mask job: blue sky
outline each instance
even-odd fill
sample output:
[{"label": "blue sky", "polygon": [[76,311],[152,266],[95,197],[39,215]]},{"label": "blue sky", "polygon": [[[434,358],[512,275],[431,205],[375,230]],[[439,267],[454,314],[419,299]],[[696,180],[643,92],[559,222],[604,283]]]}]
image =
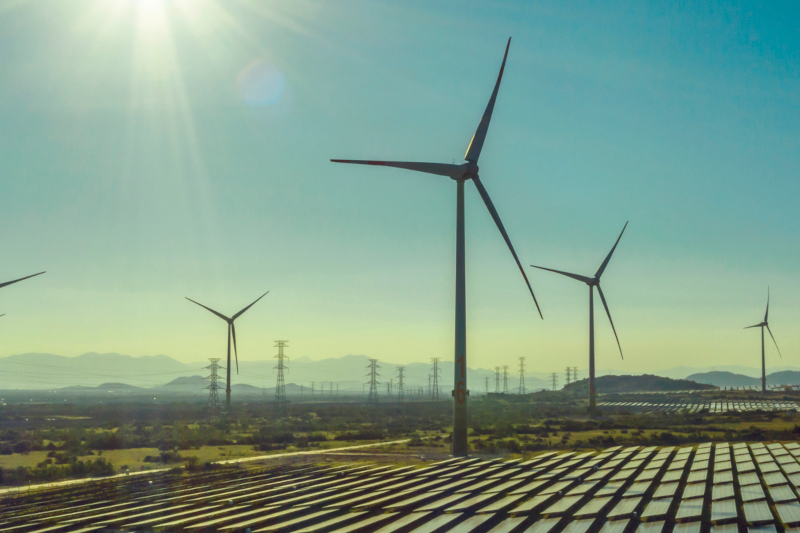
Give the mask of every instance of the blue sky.
[{"label": "blue sky", "polygon": [[[768,284],[772,287],[771,325],[789,365],[800,350],[798,178],[800,36],[797,11],[782,3],[546,2],[276,2],[196,0],[25,0],[0,7],[0,153],[4,190],[0,200],[2,277],[10,279],[46,268],[48,275],[3,290],[0,296],[0,356],[23,352],[165,354],[186,362],[219,355],[225,349],[224,323],[182,299],[186,296],[232,314],[266,290],[272,292],[237,323],[243,360],[273,356],[272,339],[290,338],[293,355],[319,358],[358,353],[402,363],[452,356],[454,275],[455,185],[448,179],[387,169],[332,165],[330,157],[460,162],[492,90],[506,40],[513,36],[508,63],[481,161],[481,175],[523,262],[593,275],[627,219],[631,222],[602,281],[627,359],[622,363],[598,301],[598,366],[641,372],[681,365],[758,364],[758,333],[740,329],[761,320]],[[470,366],[513,364],[522,355],[537,372],[587,364],[587,288],[571,280],[528,269],[546,320],[539,320],[512,259],[473,187],[467,184],[468,334]]]}]

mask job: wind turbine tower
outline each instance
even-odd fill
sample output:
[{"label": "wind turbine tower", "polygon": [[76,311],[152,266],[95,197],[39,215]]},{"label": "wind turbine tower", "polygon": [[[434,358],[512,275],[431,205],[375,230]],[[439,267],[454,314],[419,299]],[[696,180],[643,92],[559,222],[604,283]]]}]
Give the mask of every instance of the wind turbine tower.
[{"label": "wind turbine tower", "polygon": [[278,365],[274,368],[278,370],[275,397],[275,404],[277,409],[285,409],[286,405],[286,400],[284,376],[284,369],[286,368],[283,361],[289,357],[284,355],[284,349],[288,344],[288,340],[276,340],[276,346],[278,349],[278,353],[275,357],[278,361]]},{"label": "wind turbine tower", "polygon": [[226,388],[226,406],[228,411],[230,411],[231,403],[231,338],[233,341],[233,345],[236,361],[237,375],[238,373],[238,353],[236,347],[236,339],[234,321],[256,303],[270,292],[266,291],[263,295],[231,317],[226,316],[187,297],[186,299],[209,311],[220,318],[226,321],[228,326],[227,353],[227,365],[226,369],[227,373]]},{"label": "wind turbine tower", "polygon": [[[466,307],[465,232],[464,184],[468,181],[472,181],[507,245],[523,277],[541,317],[541,312],[525,272],[495,207],[479,176],[478,162],[488,130],[503,74],[510,45],[509,39],[494,89],[477,128],[469,145],[462,165],[416,162],[357,160],[331,160],[331,162],[391,167],[447,177],[456,182],[456,264],[454,370],[453,446],[452,451],[455,457],[468,456],[467,427],[467,398],[469,393],[467,385]],[[474,78],[473,74],[466,75]]]},{"label": "wind turbine tower", "polygon": [[768,321],[769,307],[769,287],[768,290],[768,296],[765,315],[763,322],[752,326],[747,327],[744,329],[757,328],[761,328],[761,351],[762,373],[762,394],[766,392],[765,354],[765,344],[764,329],[766,328],[775,345],[780,357],[782,357],[776,341],[769,327]]},{"label": "wind turbine tower", "polygon": [[619,236],[611,250],[592,278],[588,277],[552,269],[534,265],[530,265],[535,268],[552,272],[580,281],[586,284],[589,288],[590,295],[589,300],[589,413],[594,414],[596,410],[595,377],[595,355],[594,332],[594,299],[593,301],[594,289],[596,288],[603,304],[619,347],[620,355],[624,359],[618,337],[602,290],[600,286],[600,279],[612,256],[627,226],[628,222],[626,222]]}]

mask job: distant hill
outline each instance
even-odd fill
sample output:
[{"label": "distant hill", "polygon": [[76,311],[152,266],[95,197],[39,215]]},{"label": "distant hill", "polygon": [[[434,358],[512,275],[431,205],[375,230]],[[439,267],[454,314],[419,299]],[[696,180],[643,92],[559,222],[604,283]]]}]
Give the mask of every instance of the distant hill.
[{"label": "distant hill", "polygon": [[[711,372],[699,373],[688,376],[687,379],[693,380],[702,383],[712,384],[721,387],[734,387],[757,386],[761,386],[761,379],[758,377],[751,377],[739,374],[728,372],[713,371]],[[793,385],[800,384],[800,371],[783,370],[766,375],[767,385]]]},{"label": "distant hill", "polygon": [[[618,393],[648,391],[653,392],[689,390],[698,390],[717,389],[714,385],[701,384],[694,381],[674,379],[645,374],[636,376],[602,376],[595,379],[596,393]],[[584,379],[564,387],[564,391],[584,394],[588,386],[588,379]]]},{"label": "distant hill", "polygon": [[[180,377],[173,380],[166,384],[155,387],[155,388],[173,392],[198,393],[207,393],[206,389],[209,385],[209,381],[202,377],[197,375],[187,377]],[[224,389],[224,380],[220,382],[220,386]]]},{"label": "distant hill", "polygon": [[718,371],[713,371],[709,372],[692,374],[686,378],[701,383],[714,385],[720,387],[743,387],[755,385],[760,385],[760,379],[730,372]]}]

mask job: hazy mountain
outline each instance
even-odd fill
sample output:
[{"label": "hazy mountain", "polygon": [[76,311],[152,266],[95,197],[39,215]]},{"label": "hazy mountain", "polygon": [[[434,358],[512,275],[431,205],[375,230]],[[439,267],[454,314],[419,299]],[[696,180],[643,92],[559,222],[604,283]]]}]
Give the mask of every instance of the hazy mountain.
[{"label": "hazy mountain", "polygon": [[[690,375],[687,379],[691,379],[700,383],[707,383],[722,387],[760,386],[761,382],[760,373],[759,377],[755,377],[727,372],[717,372],[707,372]],[[766,375],[767,385],[793,385],[800,384],[800,372],[789,370],[770,373]]]},{"label": "hazy mountain", "polygon": [[[683,390],[716,389],[715,386],[703,384],[688,380],[679,380],[646,374],[633,376],[603,376],[596,378],[595,385],[597,393],[615,393],[649,391],[676,391]],[[588,389],[588,380],[582,380],[565,387],[565,390],[582,394]]]},{"label": "hazy mountain", "polygon": [[[73,357],[36,353],[27,353],[0,358],[0,390],[48,390],[69,387],[96,387],[116,383],[111,388],[126,386],[163,389],[169,392],[187,392],[204,389],[209,383],[201,377],[209,374],[207,361],[185,364],[163,355],[135,357],[116,353],[88,353]],[[287,394],[300,393],[310,394],[313,385],[315,392],[330,393],[331,389],[343,392],[363,392],[366,388],[369,359],[366,355],[347,355],[342,357],[314,361],[306,357],[288,361],[285,376]],[[263,392],[263,387],[274,390],[276,375],[274,360],[261,361],[239,361],[239,374],[232,368],[233,389],[238,385],[249,385]],[[404,386],[407,393],[412,394],[420,389],[427,390],[433,367],[432,363],[412,363],[404,366]],[[494,370],[469,368],[468,373],[469,387],[474,394],[485,394],[488,377],[488,390],[494,393],[496,384]],[[397,365],[381,361],[379,365],[379,392],[385,393],[390,380],[395,391],[399,381]],[[440,388],[442,396],[449,397],[452,386],[454,362],[444,360],[439,363]],[[525,378],[526,392],[549,388],[551,383],[528,373]],[[515,394],[519,389],[519,379],[512,366],[508,375],[508,391]],[[226,370],[220,369],[220,376],[223,390]],[[503,390],[502,370],[498,386]],[[559,383],[564,383],[564,376],[559,373]]]}]

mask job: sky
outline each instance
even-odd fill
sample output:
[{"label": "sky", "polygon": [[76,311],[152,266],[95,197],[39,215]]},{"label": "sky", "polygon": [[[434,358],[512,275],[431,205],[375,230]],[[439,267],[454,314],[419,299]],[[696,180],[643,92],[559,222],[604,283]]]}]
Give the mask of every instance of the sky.
[{"label": "sky", "polygon": [[626,356],[622,361],[601,304],[596,300],[597,367],[647,373],[677,366],[759,365],[759,331],[742,329],[763,320],[768,285],[771,291],[770,323],[784,357],[767,345],[767,364],[795,364],[800,356],[800,218],[797,171],[800,160],[800,9],[784,2],[381,1],[139,0],[14,0],[0,5],[0,277],[9,280],[45,269],[47,274],[1,290],[0,356],[41,351],[71,356],[87,352],[164,355],[186,362],[222,356],[226,350],[225,322],[184,299],[189,297],[229,315],[271,292],[237,321],[238,346],[243,361],[272,358],[274,339],[290,339],[287,356],[318,359],[359,353],[400,364],[453,356],[456,185],[447,178],[381,168],[331,164],[331,157],[460,163],[492,91],[507,39],[512,37],[506,70],[480,162],[481,177],[527,270],[544,315],[541,321],[515,264],[472,184],[466,190],[468,363],[472,367],[514,366],[521,355],[531,370],[545,372],[586,365],[588,357],[588,288],[576,281],[526,267],[535,264],[592,276],[628,220],[629,225],[601,281]]}]

